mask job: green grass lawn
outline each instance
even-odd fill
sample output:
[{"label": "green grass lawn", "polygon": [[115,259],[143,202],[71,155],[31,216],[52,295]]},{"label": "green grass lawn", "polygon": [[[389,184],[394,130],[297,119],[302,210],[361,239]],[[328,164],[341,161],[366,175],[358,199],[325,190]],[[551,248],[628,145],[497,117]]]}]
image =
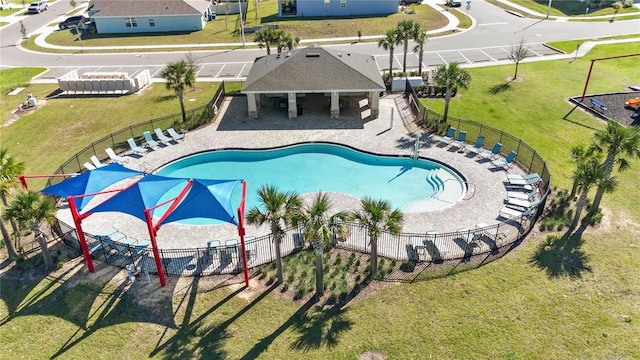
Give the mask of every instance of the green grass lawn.
[{"label": "green grass lawn", "polygon": [[[415,6],[415,14],[398,13],[386,16],[370,17],[326,18],[277,18],[277,2],[273,0],[261,1],[256,17],[254,2],[250,2],[247,18],[247,27],[262,24],[279,24],[281,28],[302,39],[323,38],[356,37],[359,30],[363,36],[379,35],[388,29],[395,28],[398,22],[405,19],[410,19],[420,24],[425,31],[436,29],[446,25],[446,18],[430,7],[426,5]],[[84,46],[156,45],[190,44],[225,43],[238,43],[243,42],[239,33],[238,15],[230,15],[218,14],[216,20],[208,23],[203,31],[171,33],[121,34],[88,34],[84,35],[82,41]],[[79,42],[73,30],[55,31],[47,37],[47,42],[57,45],[66,46],[79,46]],[[245,38],[246,42],[253,42],[254,34],[246,34]]]},{"label": "green grass lawn", "polygon": [[[581,39],[579,40],[572,40],[566,41],[552,42],[546,43],[550,46],[566,53],[574,52],[578,44],[581,44],[587,41],[592,41],[595,39]],[[606,37],[598,38],[597,40],[623,39],[631,39],[640,38],[640,34],[632,34],[628,35],[616,36],[610,37]]]},{"label": "green grass lawn", "polygon": [[[631,161],[632,169],[620,175],[619,190],[604,197],[605,217],[600,227],[570,236],[533,232],[520,246],[502,258],[477,269],[414,284],[372,282],[356,298],[345,305],[321,308],[305,297],[296,301],[279,287],[257,286],[246,292],[227,287],[198,293],[208,279],[170,278],[166,289],[157,289],[157,278],[150,286],[139,281],[129,287],[118,269],[100,265],[96,274],[88,275],[80,262],[69,262],[60,270],[47,274],[34,271],[18,279],[7,276],[0,277],[0,338],[2,353],[14,358],[86,358],[88,353],[98,357],[137,359],[159,358],[266,359],[355,359],[366,351],[380,352],[388,359],[640,359],[640,284],[638,280],[640,251],[640,204],[637,200],[640,160]],[[581,93],[591,58],[640,52],[637,43],[595,47],[586,57],[574,62],[563,60],[521,64],[518,75],[525,80],[504,86],[507,77],[513,75],[514,65],[468,69],[472,76],[471,87],[451,103],[450,115],[478,121],[520,137],[540,152],[550,166],[553,185],[567,187],[573,165],[568,158],[568,147],[580,141],[589,141],[594,130],[603,128],[605,124],[578,110],[563,119],[572,107],[564,99]],[[96,117],[118,121],[114,108],[91,97],[41,109],[53,110],[46,119],[74,134],[79,146],[113,130],[78,124],[72,116],[62,116],[71,106],[102,110],[91,112]],[[623,59],[597,63],[589,92],[618,91],[638,80],[633,60]],[[170,102],[155,84],[142,101],[146,106],[123,105],[128,97],[110,100],[141,120],[147,118],[148,105]],[[56,141],[37,135],[37,141],[50,141],[35,162],[58,164]],[[10,147],[11,153],[34,167],[26,148]],[[288,261],[300,280],[305,261],[292,259]],[[442,100],[428,100],[427,105],[440,112]],[[291,286],[308,286],[308,282],[292,280]],[[12,126],[2,129],[3,145],[7,135]],[[45,119],[31,122],[44,127]],[[70,146],[67,156],[76,151]],[[266,279],[273,275],[266,269]]]},{"label": "green grass lawn", "polygon": [[[27,163],[27,174],[51,174],[61,164],[90,143],[118,130],[143,121],[181,112],[177,98],[160,83],[156,83],[139,94],[120,96],[107,96],[51,97],[37,110],[21,118],[10,126],[2,128],[2,147],[8,148],[11,154],[19,154],[20,159]],[[2,109],[14,110],[20,102],[24,101],[27,93],[34,93],[37,99],[44,100],[58,88],[57,84],[36,84],[28,87],[18,96],[3,96],[0,102]],[[218,88],[218,84],[208,83],[197,83],[197,92],[185,91],[185,101],[187,108],[195,108],[206,104]],[[3,123],[10,117],[6,110],[2,112],[5,116]],[[47,153],[47,161],[42,160],[43,153]],[[2,70],[3,78],[6,70]]]}]

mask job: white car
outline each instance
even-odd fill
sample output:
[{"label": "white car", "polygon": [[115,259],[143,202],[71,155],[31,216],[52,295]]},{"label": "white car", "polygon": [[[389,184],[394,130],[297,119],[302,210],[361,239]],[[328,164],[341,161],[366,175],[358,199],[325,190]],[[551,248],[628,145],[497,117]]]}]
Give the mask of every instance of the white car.
[{"label": "white car", "polygon": [[48,5],[47,1],[42,0],[40,1],[33,2],[29,5],[28,9],[28,13],[33,14],[41,13],[41,12],[46,10],[48,9]]}]

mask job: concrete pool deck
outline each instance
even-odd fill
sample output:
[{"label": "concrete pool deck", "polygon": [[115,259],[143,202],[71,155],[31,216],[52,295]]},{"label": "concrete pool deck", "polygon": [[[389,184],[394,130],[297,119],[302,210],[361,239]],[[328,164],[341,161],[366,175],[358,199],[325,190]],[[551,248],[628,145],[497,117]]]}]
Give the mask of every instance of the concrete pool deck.
[{"label": "concrete pool deck", "polygon": [[[491,169],[491,163],[450,148],[439,142],[439,136],[420,132],[412,122],[407,109],[406,99],[400,94],[389,94],[380,99],[380,116],[376,119],[369,118],[366,106],[359,108],[359,104],[353,104],[341,113],[341,119],[330,119],[328,112],[322,112],[322,105],[316,110],[309,98],[305,105],[305,114],[295,119],[289,119],[284,111],[263,105],[258,119],[248,119],[245,97],[226,98],[216,121],[200,129],[190,132],[178,143],[161,147],[139,158],[129,155],[130,159],[125,166],[132,169],[152,171],[174,160],[194,153],[223,148],[265,148],[312,141],[323,141],[339,143],[375,153],[388,154],[413,155],[415,139],[420,138],[420,157],[436,160],[447,164],[458,171],[467,181],[468,191],[463,199],[442,210],[405,213],[403,233],[423,233],[434,230],[442,233],[455,231],[462,228],[473,229],[479,223],[491,225],[502,221],[498,215],[506,197],[505,181],[507,172],[502,169]],[[159,247],[165,249],[180,249],[206,247],[207,241],[238,238],[236,227],[229,224],[210,226],[193,226],[171,223],[165,225],[159,230],[157,239]],[[149,237],[145,223],[129,215],[118,213],[97,213],[83,220],[83,228],[85,232],[94,234],[113,226],[131,238],[145,239]],[[360,199],[344,194],[330,194],[336,211],[358,209]],[[247,226],[246,234],[254,236],[266,235],[271,231],[265,226],[261,227]],[[73,224],[69,210],[65,208],[58,211],[58,218],[68,224]],[[522,173],[521,169],[513,166],[509,173]],[[309,199],[316,194],[303,194],[303,199]]]}]

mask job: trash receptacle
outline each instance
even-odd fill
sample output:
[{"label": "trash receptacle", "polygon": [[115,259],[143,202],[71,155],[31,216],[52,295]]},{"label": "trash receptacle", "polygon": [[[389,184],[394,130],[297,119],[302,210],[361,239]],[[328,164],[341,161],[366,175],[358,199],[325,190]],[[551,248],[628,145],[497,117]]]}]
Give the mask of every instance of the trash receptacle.
[{"label": "trash receptacle", "polygon": [[208,21],[210,21],[215,20],[216,16],[216,12],[213,12],[209,13],[208,17]]},{"label": "trash receptacle", "polygon": [[297,108],[297,115],[299,116],[303,115],[303,109],[302,105],[299,105],[298,103]]}]

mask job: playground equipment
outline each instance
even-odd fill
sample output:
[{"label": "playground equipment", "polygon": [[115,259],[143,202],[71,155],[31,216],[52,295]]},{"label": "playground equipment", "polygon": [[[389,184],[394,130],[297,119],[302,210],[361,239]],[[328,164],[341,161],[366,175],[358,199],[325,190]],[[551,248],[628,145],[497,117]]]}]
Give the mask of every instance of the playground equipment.
[{"label": "playground equipment", "polygon": [[625,105],[629,107],[633,107],[638,106],[640,105],[640,97],[638,97],[634,99],[630,99],[625,102]]}]

